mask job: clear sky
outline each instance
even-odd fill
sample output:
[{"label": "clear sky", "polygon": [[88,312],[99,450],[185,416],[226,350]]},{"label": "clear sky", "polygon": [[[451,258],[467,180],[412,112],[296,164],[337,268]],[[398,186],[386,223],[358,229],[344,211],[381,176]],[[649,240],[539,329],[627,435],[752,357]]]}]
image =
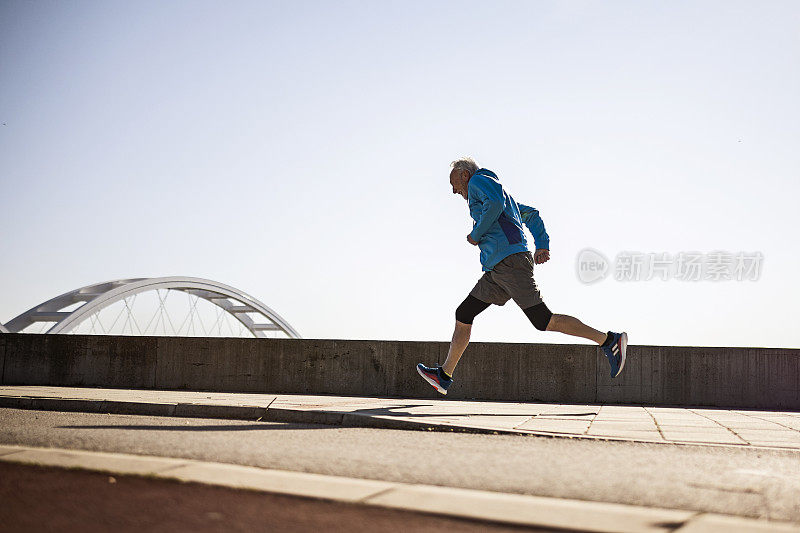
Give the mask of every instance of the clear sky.
[{"label": "clear sky", "polygon": [[[8,1],[0,3],[0,320],[5,322],[36,304],[80,286],[116,278],[182,275],[213,279],[248,292],[279,312],[305,337],[422,340],[449,340],[456,308],[481,275],[477,249],[465,242],[472,225],[464,199],[451,193],[448,163],[465,154],[494,171],[515,200],[539,208],[551,238],[551,261],[536,268],[535,278],[551,311],[570,314],[601,330],[628,330],[631,344],[800,347],[797,215],[800,174],[800,3],[793,1],[434,2]],[[577,253],[589,246],[612,259],[621,252],[665,253],[726,251],[764,254],[758,281],[582,281],[576,275]],[[536,331],[512,302],[480,314],[473,329],[473,341],[584,342],[563,335]]]}]

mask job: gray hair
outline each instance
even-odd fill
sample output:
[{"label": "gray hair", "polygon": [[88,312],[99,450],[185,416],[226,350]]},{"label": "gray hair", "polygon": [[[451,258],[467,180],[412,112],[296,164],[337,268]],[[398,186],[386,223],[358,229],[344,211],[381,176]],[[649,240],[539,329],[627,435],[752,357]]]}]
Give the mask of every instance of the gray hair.
[{"label": "gray hair", "polygon": [[457,170],[467,170],[471,175],[475,173],[478,169],[478,165],[472,158],[468,157],[464,157],[452,162],[450,166]]}]

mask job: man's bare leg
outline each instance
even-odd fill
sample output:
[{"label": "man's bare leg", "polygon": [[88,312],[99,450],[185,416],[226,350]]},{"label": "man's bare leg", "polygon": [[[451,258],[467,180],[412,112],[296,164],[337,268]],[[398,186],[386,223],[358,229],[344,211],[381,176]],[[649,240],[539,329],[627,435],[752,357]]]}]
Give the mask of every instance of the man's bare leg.
[{"label": "man's bare leg", "polygon": [[[547,326],[547,331],[555,331],[574,336],[582,337],[593,341],[600,345],[605,342],[607,334],[586,325],[576,318],[568,315],[553,314]],[[448,375],[452,376],[459,361],[469,343],[472,325],[456,321],[454,331],[446,360],[442,368]]]},{"label": "man's bare leg", "polygon": [[472,324],[468,324],[456,321],[453,335],[446,360],[442,367],[445,373],[452,377],[455,368],[460,358],[464,352],[469,342]]},{"label": "man's bare leg", "polygon": [[607,334],[599,331],[586,325],[576,318],[568,315],[557,314],[553,314],[546,328],[547,331],[555,331],[574,336],[582,337],[597,342],[600,346],[606,341]]}]

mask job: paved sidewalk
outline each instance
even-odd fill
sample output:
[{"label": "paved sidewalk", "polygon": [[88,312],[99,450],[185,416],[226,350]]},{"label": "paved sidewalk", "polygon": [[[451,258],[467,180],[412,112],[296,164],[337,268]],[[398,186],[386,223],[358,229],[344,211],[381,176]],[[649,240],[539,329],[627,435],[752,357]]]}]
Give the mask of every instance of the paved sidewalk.
[{"label": "paved sidewalk", "polygon": [[706,445],[754,446],[800,450],[800,412],[788,412],[709,408],[675,408],[609,405],[577,405],[472,401],[451,401],[435,398],[423,400],[320,396],[107,389],[35,386],[2,386],[0,390],[0,407],[71,411],[245,419],[389,428],[512,433],[563,437]]}]

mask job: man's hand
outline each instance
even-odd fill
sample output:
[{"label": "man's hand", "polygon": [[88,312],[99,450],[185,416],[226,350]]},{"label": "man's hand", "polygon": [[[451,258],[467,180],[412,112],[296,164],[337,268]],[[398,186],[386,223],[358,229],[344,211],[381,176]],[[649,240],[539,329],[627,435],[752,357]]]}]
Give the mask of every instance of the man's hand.
[{"label": "man's hand", "polygon": [[468,242],[473,245],[478,245],[478,242],[471,238],[470,234],[468,234],[467,237]]},{"label": "man's hand", "polygon": [[549,250],[545,249],[536,249],[534,256],[534,260],[535,264],[540,264],[544,263],[549,260],[550,256]]}]

